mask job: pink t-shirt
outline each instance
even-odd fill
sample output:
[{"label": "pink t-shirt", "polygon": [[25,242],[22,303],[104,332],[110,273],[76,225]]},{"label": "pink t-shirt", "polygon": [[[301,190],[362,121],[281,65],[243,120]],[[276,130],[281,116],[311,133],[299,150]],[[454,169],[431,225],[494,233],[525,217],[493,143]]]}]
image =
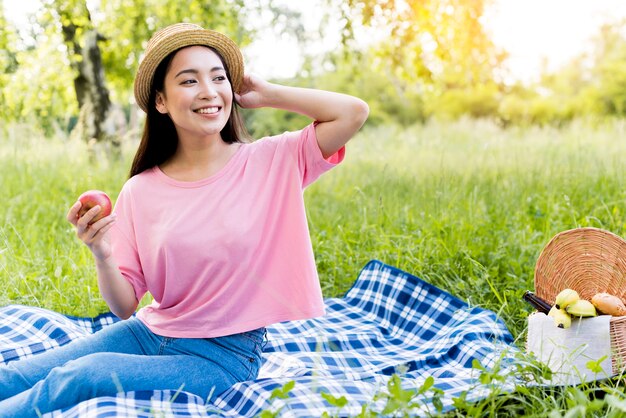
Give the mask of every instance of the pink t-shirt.
[{"label": "pink t-shirt", "polygon": [[317,143],[314,124],[300,131],[264,138],[253,143],[241,145],[234,156],[218,173],[199,181],[183,182],[171,179],[156,166],[129,179],[120,192],[115,208],[118,219],[112,231],[112,243],[114,256],[124,277],[132,284],[138,301],[148,291],[154,298],[153,303],[139,310],[137,316],[154,332],[162,336],[189,338],[206,338],[233,334],[284,321],[310,318],[324,314],[323,300],[310,239],[303,200],[303,190],[323,173],[343,160],[345,148],[325,161]]}]

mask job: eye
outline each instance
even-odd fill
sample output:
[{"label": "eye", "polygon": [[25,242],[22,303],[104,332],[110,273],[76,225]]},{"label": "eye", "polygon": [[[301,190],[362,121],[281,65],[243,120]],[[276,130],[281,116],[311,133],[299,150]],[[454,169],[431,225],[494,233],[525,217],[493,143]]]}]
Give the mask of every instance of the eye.
[{"label": "eye", "polygon": [[192,79],[186,79],[188,80],[184,80],[179,84],[184,85],[188,85],[192,84],[196,82],[196,80]]},{"label": "eye", "polygon": [[227,80],[226,76],[222,75],[220,75],[215,77],[214,76],[213,81],[223,81]]}]

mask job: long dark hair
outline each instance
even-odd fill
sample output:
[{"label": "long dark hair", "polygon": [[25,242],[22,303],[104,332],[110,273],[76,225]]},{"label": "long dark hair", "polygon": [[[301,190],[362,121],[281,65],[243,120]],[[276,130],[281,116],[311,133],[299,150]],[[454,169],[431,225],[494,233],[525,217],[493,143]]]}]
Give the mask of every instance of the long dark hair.
[{"label": "long dark hair", "polygon": [[[178,145],[178,137],[175,126],[169,115],[158,112],[155,105],[157,92],[163,92],[165,76],[171,61],[180,48],[163,59],[155,71],[150,92],[147,115],[140,143],[133,160],[129,176],[132,177],[146,170],[163,163],[175,153]],[[226,124],[220,134],[225,143],[238,143],[247,142],[249,137],[236,103],[233,89],[233,99],[230,115]],[[231,80],[229,69],[221,56],[215,49],[207,47],[217,54],[225,68],[227,77]]]}]

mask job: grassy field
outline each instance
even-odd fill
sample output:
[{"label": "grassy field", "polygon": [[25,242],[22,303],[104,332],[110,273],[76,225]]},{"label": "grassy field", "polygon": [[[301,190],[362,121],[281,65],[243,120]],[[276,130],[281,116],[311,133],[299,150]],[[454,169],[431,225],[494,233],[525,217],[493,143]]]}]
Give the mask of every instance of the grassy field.
[{"label": "grassy field", "polygon": [[[488,122],[463,121],[449,124],[436,123],[404,129],[393,127],[367,128],[349,144],[346,161],[307,189],[306,196],[312,237],[325,296],[339,296],[348,289],[366,262],[375,258],[419,276],[470,303],[498,312],[522,347],[529,308],[521,300],[522,291],[533,288],[533,270],[540,251],[557,232],[581,226],[595,226],[626,237],[626,124],[622,121],[594,128],[578,122],[562,129],[536,128],[502,130]],[[98,188],[115,197],[125,180],[135,143],[126,143],[123,158],[113,162],[102,156],[91,162],[86,145],[65,139],[42,140],[36,132],[15,128],[0,143],[0,305],[15,303],[41,306],[68,314],[90,316],[106,310],[97,289],[90,252],[76,239],[72,226],[65,220],[66,211],[83,190]],[[480,416],[518,414],[524,409],[537,416],[604,416],[609,411],[626,411],[623,380],[616,380],[599,389],[595,386],[499,396],[455,413]],[[611,407],[603,395],[616,392],[618,407]]]}]

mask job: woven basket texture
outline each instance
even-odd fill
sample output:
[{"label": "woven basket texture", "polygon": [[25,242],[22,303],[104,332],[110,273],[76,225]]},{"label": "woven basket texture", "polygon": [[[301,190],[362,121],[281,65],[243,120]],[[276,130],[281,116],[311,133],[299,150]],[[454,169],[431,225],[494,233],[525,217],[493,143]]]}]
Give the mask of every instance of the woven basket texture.
[{"label": "woven basket texture", "polygon": [[[553,304],[557,294],[563,289],[568,288],[576,290],[583,299],[590,300],[597,293],[604,292],[618,296],[626,303],[626,241],[617,235],[602,229],[587,227],[563,231],[552,238],[539,255],[535,269],[534,281],[535,291],[538,296]],[[610,322],[613,368],[614,375],[626,371],[626,317],[612,317]]]}]

